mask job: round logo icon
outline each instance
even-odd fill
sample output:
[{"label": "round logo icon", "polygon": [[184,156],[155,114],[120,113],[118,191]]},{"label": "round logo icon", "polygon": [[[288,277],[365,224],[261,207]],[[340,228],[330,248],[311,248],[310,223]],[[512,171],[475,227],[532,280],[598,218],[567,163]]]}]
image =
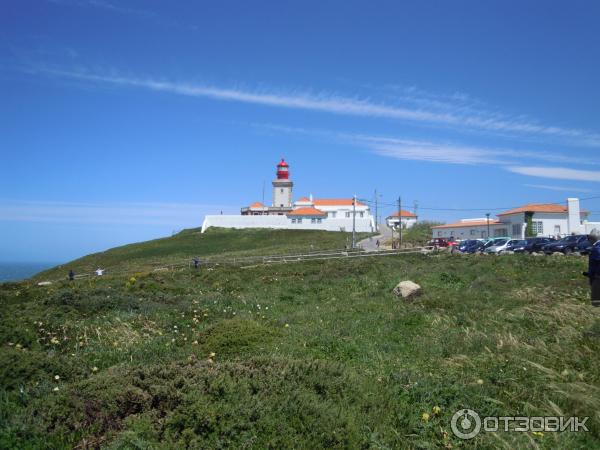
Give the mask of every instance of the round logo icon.
[{"label": "round logo icon", "polygon": [[472,439],[481,431],[481,418],[476,412],[470,409],[463,409],[456,412],[451,419],[451,428],[456,437],[463,439]]}]

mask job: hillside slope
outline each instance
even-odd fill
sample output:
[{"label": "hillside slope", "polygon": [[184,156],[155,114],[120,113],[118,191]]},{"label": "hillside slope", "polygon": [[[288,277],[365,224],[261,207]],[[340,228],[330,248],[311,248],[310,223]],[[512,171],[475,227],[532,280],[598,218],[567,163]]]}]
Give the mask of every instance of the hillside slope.
[{"label": "hillside slope", "polygon": [[[298,252],[307,252],[322,249],[341,249],[350,242],[351,233],[304,230],[281,230],[255,229],[239,230],[219,228],[210,228],[203,235],[197,228],[184,230],[174,236],[118,247],[102,252],[92,254],[63,265],[38,274],[35,278],[39,280],[65,277],[70,269],[78,273],[90,273],[99,267],[108,269],[107,275],[113,272],[142,272],[160,266],[189,261],[195,256],[202,259],[213,256],[265,255]],[[361,238],[366,234],[356,233]]]},{"label": "hillside slope", "polygon": [[[0,285],[0,448],[432,448],[596,448],[600,447],[600,311],[589,306],[583,258],[544,258],[515,255],[499,257],[464,257],[438,254],[393,256],[291,263],[242,269],[229,267],[185,268],[136,276],[116,275],[37,286],[33,281]],[[469,407],[483,416],[589,416],[588,433],[483,433],[466,442],[454,436],[449,425],[454,412]],[[412,302],[399,301],[391,292],[397,281],[411,279],[423,286],[423,295]],[[141,244],[144,253],[128,259],[171,255],[159,242]],[[274,233],[268,241],[271,248],[289,249],[293,238],[283,233]],[[227,247],[222,233],[206,234],[204,250]],[[230,250],[242,251],[246,232],[232,233]],[[329,235],[325,235],[321,244],[330,246]],[[124,255],[132,249],[114,249]]]}]

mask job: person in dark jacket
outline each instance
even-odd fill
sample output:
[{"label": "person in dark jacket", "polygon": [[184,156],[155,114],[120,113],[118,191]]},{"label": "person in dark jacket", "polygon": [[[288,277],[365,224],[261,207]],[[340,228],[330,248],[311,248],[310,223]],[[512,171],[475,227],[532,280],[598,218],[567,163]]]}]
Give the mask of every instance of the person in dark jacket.
[{"label": "person in dark jacket", "polygon": [[75,277],[75,274],[73,270],[71,270],[73,269],[69,270],[68,277],[70,281],[73,281]]},{"label": "person in dark jacket", "polygon": [[193,258],[192,259],[193,265],[195,269],[198,269],[200,261],[199,258],[195,257]]},{"label": "person in dark jacket", "polygon": [[600,230],[593,230],[588,237],[589,241],[593,246],[589,254],[589,262],[587,275],[589,278],[591,290],[591,298],[592,306],[600,307]]}]

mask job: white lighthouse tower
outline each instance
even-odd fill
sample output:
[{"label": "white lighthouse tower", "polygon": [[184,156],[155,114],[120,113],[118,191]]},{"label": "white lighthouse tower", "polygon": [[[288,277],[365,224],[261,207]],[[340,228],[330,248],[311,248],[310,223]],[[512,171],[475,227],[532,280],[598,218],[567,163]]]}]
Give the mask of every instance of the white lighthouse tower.
[{"label": "white lighthouse tower", "polygon": [[277,179],[272,182],[273,188],[273,202],[272,206],[276,208],[292,208],[292,194],[293,182],[289,178],[289,166],[282,157],[280,164],[277,165],[277,171],[276,173]]}]

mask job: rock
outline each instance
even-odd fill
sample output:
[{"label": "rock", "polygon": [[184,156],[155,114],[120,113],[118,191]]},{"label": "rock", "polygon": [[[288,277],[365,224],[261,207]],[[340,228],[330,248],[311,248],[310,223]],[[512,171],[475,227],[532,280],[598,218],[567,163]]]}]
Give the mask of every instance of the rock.
[{"label": "rock", "polygon": [[545,255],[544,253],[532,252],[531,255],[532,256],[538,257],[542,256],[546,256]]},{"label": "rock", "polygon": [[566,256],[561,252],[553,252],[551,256],[555,256],[553,257],[560,256]]},{"label": "rock", "polygon": [[39,286],[45,286],[52,285],[52,282],[50,281],[43,281],[36,284]]},{"label": "rock", "polygon": [[417,284],[409,280],[400,282],[394,289],[393,292],[396,296],[406,299],[420,295],[423,289]]}]

